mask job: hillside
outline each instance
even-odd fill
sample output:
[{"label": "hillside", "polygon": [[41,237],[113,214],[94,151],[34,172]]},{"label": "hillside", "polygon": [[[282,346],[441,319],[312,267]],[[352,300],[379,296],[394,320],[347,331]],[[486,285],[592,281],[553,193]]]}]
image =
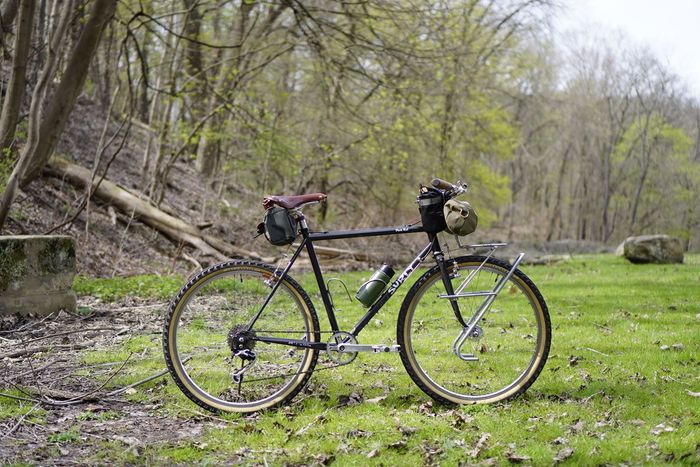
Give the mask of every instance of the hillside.
[{"label": "hillside", "polygon": [[[100,160],[95,172],[95,181],[105,175],[105,180],[115,183],[174,217],[196,226],[208,234],[241,249],[243,253],[226,256],[264,257],[269,262],[285,257],[285,249],[270,246],[262,237],[256,237],[256,226],[263,218],[262,193],[253,193],[232,182],[225,191],[213,192],[195,168],[193,158],[183,156],[174,162],[170,171],[162,202],[158,204],[146,196],[141,188],[143,156],[153,132],[135,119],[129,130],[112,118],[105,131],[106,119],[98,104],[83,96],[76,105],[55,155],[91,171],[95,170],[95,161]],[[84,209],[79,209],[85,192],[45,169],[42,178],[29,185],[18,197],[2,234],[9,235],[63,234],[75,237],[78,249],[77,260],[77,274],[99,277],[126,276],[140,274],[187,274],[220,260],[178,240],[174,240],[143,223],[139,218],[93,198]],[[379,262],[408,258],[423,239],[411,236],[400,241],[384,238],[333,242],[333,248],[351,249],[366,259],[367,255]],[[364,265],[355,258],[345,255],[339,258],[324,260],[324,267],[335,269],[353,269]],[[319,209],[313,207],[305,212],[313,226]],[[329,228],[353,228],[341,219]],[[331,196],[328,203],[343,201]],[[416,222],[417,214],[404,222]],[[109,142],[101,152],[102,141]]]},{"label": "hillside", "polygon": [[[169,241],[154,230],[142,224],[139,220],[93,200],[77,217],[74,222],[58,229],[54,233],[72,235],[78,244],[77,266],[79,274],[101,276],[186,272],[193,268],[192,262],[185,259],[182,255],[190,253],[205,265],[208,261],[189,248]],[[262,211],[252,195],[205,205],[202,200],[211,197],[211,193],[207,193],[206,186],[191,165],[181,160],[174,164],[171,178],[161,208],[191,223],[211,222],[210,232],[233,243],[250,244],[254,225],[246,231],[246,219],[255,219],[254,207]],[[42,234],[50,231],[73,217],[85,193],[62,180],[45,174],[42,179],[32,183],[18,198],[3,234]],[[73,112],[56,154],[92,170],[105,122],[102,112],[96,104],[87,99],[81,99]],[[106,178],[136,193],[140,192],[141,167],[147,133],[143,128],[132,126],[124,146],[117,154],[108,170]],[[97,179],[103,174],[124,133],[123,128],[119,136],[108,146],[97,169]],[[111,121],[106,132],[106,140],[119,131],[119,125]]]}]

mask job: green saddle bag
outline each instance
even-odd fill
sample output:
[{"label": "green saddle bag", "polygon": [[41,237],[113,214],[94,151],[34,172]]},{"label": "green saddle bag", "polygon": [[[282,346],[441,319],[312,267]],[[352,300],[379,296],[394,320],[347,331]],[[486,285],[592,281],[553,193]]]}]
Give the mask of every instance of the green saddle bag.
[{"label": "green saddle bag", "polygon": [[462,236],[469,235],[475,231],[478,223],[478,217],[474,209],[468,202],[453,199],[446,202],[443,209],[447,227],[447,231],[455,235]]}]

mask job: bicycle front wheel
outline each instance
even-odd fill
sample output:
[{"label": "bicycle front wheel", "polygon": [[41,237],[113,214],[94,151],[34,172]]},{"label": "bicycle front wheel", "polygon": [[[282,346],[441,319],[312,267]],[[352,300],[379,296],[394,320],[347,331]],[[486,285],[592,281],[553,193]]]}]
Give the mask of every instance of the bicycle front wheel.
[{"label": "bicycle front wheel", "polygon": [[[291,278],[285,277],[272,297],[270,291],[279,279],[271,266],[251,261],[233,261],[216,265],[203,271],[189,281],[172,303],[166,316],[163,338],[164,353],[168,368],[178,387],[192,400],[203,408],[216,412],[251,412],[276,406],[289,400],[301,390],[310,377],[318,357],[317,350],[260,342],[261,337],[318,341],[319,337],[318,319],[310,299],[303,289]],[[269,297],[269,301],[251,328],[250,325]]]},{"label": "bicycle front wheel", "polygon": [[[455,352],[454,344],[464,329],[455,315],[450,299],[443,297],[447,294],[440,269],[436,266],[418,279],[405,298],[399,315],[397,332],[402,361],[409,375],[420,388],[437,401],[456,404],[491,403],[508,399],[523,393],[538,377],[547,359],[551,340],[551,324],[546,304],[541,294],[529,278],[518,269],[514,272],[463,345]],[[478,293],[491,291],[507,274],[511,267],[507,262],[493,258],[467,256],[448,261],[448,268],[453,290],[457,290],[470,277],[468,285],[464,287],[457,301],[464,322],[470,324],[481,304],[489,297]]]}]

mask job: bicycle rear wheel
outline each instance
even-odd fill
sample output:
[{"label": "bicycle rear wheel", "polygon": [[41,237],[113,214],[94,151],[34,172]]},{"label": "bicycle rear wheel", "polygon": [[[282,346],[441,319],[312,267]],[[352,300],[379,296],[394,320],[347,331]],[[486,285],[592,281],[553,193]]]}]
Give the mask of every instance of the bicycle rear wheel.
[{"label": "bicycle rear wheel", "polygon": [[[473,361],[465,361],[453,351],[453,344],[464,328],[459,322],[448,299],[439,297],[446,294],[440,269],[436,266],[418,279],[405,298],[398,319],[397,335],[401,350],[401,359],[409,375],[420,388],[434,399],[446,403],[462,404],[473,403],[490,403],[509,399],[523,393],[538,377],[547,359],[551,340],[551,324],[546,304],[541,294],[529,278],[519,270],[515,271],[479,323],[472,336],[466,339],[460,353],[473,355]],[[458,288],[470,274],[474,273],[472,280],[462,293],[490,291],[510,270],[511,266],[501,259],[467,256],[450,261],[448,266],[454,291]],[[465,322],[469,321],[486,297],[481,295],[458,298],[459,309]]]},{"label": "bicycle rear wheel", "polygon": [[216,265],[201,272],[186,284],[171,305],[166,316],[163,337],[164,354],[168,368],[178,387],[192,400],[205,409],[216,412],[251,412],[276,406],[289,400],[301,390],[310,377],[318,357],[318,351],[279,344],[269,344],[258,341],[261,336],[305,340],[312,342],[319,340],[319,327],[317,315],[306,292],[290,277],[285,278],[251,329],[246,328],[265,302],[277,280],[274,268],[265,264],[249,261],[234,261]]}]

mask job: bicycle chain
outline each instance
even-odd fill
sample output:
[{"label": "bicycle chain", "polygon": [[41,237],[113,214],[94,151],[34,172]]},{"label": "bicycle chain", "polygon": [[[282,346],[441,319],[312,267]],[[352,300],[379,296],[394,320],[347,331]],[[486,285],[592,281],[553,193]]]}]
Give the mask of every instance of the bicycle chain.
[{"label": "bicycle chain", "polygon": [[[284,377],[289,376],[294,376],[303,374],[323,371],[347,365],[347,364],[335,364],[337,365],[324,366],[320,368],[317,367],[312,370],[278,375],[268,377],[260,378],[249,380],[242,380],[239,384],[252,382],[256,382]],[[279,330],[275,330],[269,331],[265,330],[264,333],[270,334],[279,333],[290,333],[301,332],[299,331]],[[335,331],[316,331],[317,333],[322,334],[335,334]],[[258,330],[257,332],[262,332]]]}]

